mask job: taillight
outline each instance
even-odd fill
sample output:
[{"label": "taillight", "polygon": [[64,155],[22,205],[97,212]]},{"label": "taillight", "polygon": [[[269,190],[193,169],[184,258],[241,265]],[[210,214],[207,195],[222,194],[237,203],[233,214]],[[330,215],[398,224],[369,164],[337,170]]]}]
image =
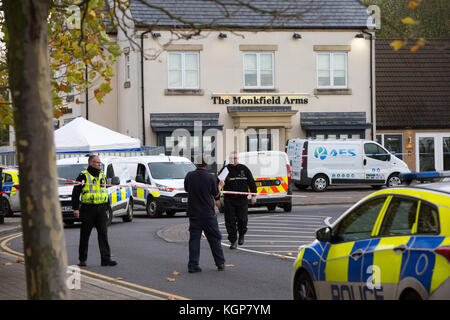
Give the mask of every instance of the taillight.
[{"label": "taillight", "polygon": [[291,184],[292,180],[291,172],[291,168],[289,164],[286,164],[287,171],[288,181],[288,185]]},{"label": "taillight", "polygon": [[303,168],[305,164],[306,155],[306,151],[304,150],[303,149],[301,163],[301,167]]},{"label": "taillight", "polygon": [[443,246],[434,250],[435,252],[436,253],[446,258],[449,263],[450,263],[450,246]]}]

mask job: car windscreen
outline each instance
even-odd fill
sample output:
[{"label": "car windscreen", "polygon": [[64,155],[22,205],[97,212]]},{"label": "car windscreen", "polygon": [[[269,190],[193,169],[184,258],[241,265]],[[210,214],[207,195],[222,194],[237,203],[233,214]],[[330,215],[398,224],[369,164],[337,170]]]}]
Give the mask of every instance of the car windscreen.
[{"label": "car windscreen", "polygon": [[184,179],[187,173],[196,169],[195,165],[190,162],[153,162],[148,164],[149,169],[153,178],[156,179]]},{"label": "car windscreen", "polygon": [[[65,165],[57,165],[58,178],[61,178],[72,180],[76,180],[76,179],[80,173],[88,167],[88,164],[69,164]],[[58,184],[62,185],[67,184],[72,184],[71,182],[60,180],[58,179]],[[101,168],[102,171],[104,167],[102,163]]]}]

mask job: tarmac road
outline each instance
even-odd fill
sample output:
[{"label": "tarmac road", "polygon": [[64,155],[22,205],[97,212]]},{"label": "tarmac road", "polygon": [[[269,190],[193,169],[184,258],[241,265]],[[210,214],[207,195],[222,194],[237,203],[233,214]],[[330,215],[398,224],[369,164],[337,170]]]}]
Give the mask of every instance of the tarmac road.
[{"label": "tarmac road", "polygon": [[[314,230],[325,225],[321,220],[326,217],[334,219],[344,212],[348,205],[294,207],[292,213],[286,214],[280,208],[274,213],[269,213],[265,210],[251,209],[249,216],[249,229],[244,246],[236,250],[229,250],[226,231],[222,231],[227,269],[223,273],[216,270],[207,241],[202,241],[200,265],[204,271],[192,275],[187,272],[188,252],[188,245],[185,231],[188,221],[183,212],[171,218],[165,217],[154,219],[147,218],[143,212],[136,212],[132,223],[123,223],[119,218],[109,227],[109,238],[114,258],[120,263],[115,267],[101,267],[96,232],[92,232],[91,236],[87,272],[106,276],[113,281],[117,279],[136,290],[157,292],[163,298],[173,297],[200,300],[287,300],[291,298],[290,285],[292,266],[299,245],[308,242],[314,238]],[[78,252],[79,230],[78,226],[65,228],[69,265],[78,263]],[[10,248],[22,252],[22,243],[20,237],[13,240],[8,244]],[[219,222],[223,222],[223,216],[219,214]]]}]

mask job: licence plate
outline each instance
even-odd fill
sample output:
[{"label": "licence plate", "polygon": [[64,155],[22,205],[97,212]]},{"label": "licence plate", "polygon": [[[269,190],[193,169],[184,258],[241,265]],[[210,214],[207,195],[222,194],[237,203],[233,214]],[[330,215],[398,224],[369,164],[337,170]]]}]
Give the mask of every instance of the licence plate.
[{"label": "licence plate", "polygon": [[69,212],[73,211],[72,207],[68,206],[62,206],[62,212]]},{"label": "licence plate", "polygon": [[188,201],[188,199],[186,198],[182,198],[181,201],[183,203],[187,203]]}]

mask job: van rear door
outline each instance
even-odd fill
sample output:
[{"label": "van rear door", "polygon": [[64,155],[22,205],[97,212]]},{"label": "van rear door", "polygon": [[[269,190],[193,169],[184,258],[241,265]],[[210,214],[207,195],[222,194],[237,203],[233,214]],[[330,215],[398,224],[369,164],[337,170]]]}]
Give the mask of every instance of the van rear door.
[{"label": "van rear door", "polygon": [[[288,162],[286,154],[282,152],[253,152],[251,153],[243,153],[239,154],[239,162],[247,166],[252,173],[257,187],[258,194],[269,194],[272,196],[285,196],[288,192],[288,177],[287,168]],[[258,195],[257,197],[262,197]]]}]

